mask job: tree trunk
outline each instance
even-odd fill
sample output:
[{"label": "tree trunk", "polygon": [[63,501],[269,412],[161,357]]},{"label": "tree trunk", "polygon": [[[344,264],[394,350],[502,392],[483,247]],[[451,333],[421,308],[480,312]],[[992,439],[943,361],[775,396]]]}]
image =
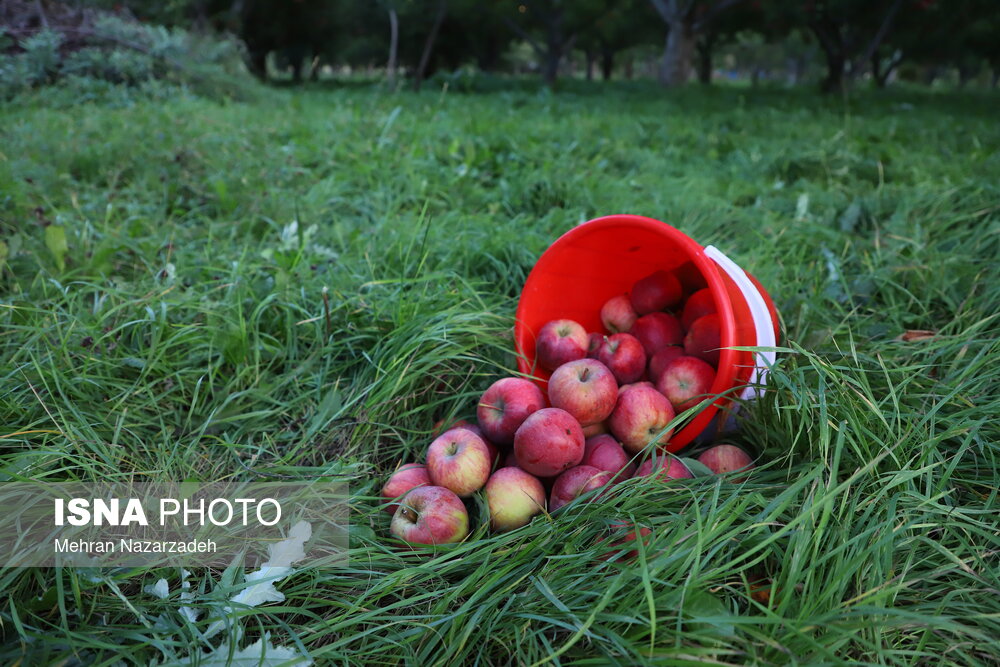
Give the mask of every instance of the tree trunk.
[{"label": "tree trunk", "polygon": [[558,74],[559,65],[561,60],[561,52],[550,47],[546,52],[543,63],[543,78],[546,85],[551,86],[555,84]]},{"label": "tree trunk", "polygon": [[845,87],[845,76],[846,58],[838,36],[837,41],[823,37],[818,40],[824,52],[827,68],[827,74],[821,84],[821,89],[824,93],[841,92]]},{"label": "tree trunk", "polygon": [[603,80],[607,81],[611,79],[613,73],[615,53],[613,49],[603,46],[601,54],[601,71]]},{"label": "tree trunk", "polygon": [[852,78],[860,72],[863,63],[870,61],[877,53],[879,47],[891,30],[896,15],[901,7],[903,0],[895,0],[883,18],[882,23],[865,50],[861,57],[855,60],[850,63],[850,73]]},{"label": "tree trunk", "polygon": [[871,70],[874,83],[877,88],[884,88],[885,86],[887,75],[882,71],[881,64],[881,59],[877,51],[871,55]]},{"label": "tree trunk", "polygon": [[824,93],[840,92],[845,89],[845,60],[842,54],[831,52],[827,54],[827,74],[822,83],[821,88]]},{"label": "tree trunk", "polygon": [[491,72],[495,70],[499,64],[501,53],[499,47],[498,40],[491,36],[487,36],[480,46],[480,50],[477,56],[477,66],[480,71],[485,72]]},{"label": "tree trunk", "polygon": [[695,45],[695,35],[692,24],[687,20],[675,23],[671,23],[666,41],[659,78],[661,83],[666,86],[674,86],[686,84],[689,79]]},{"label": "tree trunk", "polygon": [[825,17],[821,17],[809,23],[809,28],[816,37],[819,44],[824,53],[827,67],[827,74],[821,84],[821,89],[823,93],[842,92],[845,88],[845,71],[847,63],[847,55],[843,37],[839,25]]},{"label": "tree trunk", "polygon": [[547,25],[545,49],[543,60],[543,74],[546,85],[550,87],[555,84],[558,74],[559,67],[562,57],[569,49],[569,44],[564,37],[563,28],[564,15],[561,6],[557,6],[547,18]]},{"label": "tree trunk", "polygon": [[586,81],[593,81],[593,76],[596,58],[594,51],[589,48],[584,51],[586,63],[585,71]]},{"label": "tree trunk", "polygon": [[627,80],[632,80],[634,76],[634,58],[630,56],[626,61],[625,68],[625,76]]},{"label": "tree trunk", "polygon": [[263,81],[267,82],[267,59],[268,51],[261,49],[252,49],[248,48],[248,67],[252,74]]},{"label": "tree trunk", "polygon": [[978,72],[977,68],[966,65],[960,65],[958,68],[959,79],[958,84],[960,88],[964,88],[970,80],[972,80]]},{"label": "tree trunk", "polygon": [[991,88],[997,88],[1000,81],[1000,67],[994,67],[992,71],[991,82]]},{"label": "tree trunk", "polygon": [[447,0],[440,0],[438,4],[438,9],[434,19],[434,22],[425,42],[424,47],[415,76],[414,85],[414,90],[419,91],[423,82],[434,46],[439,32],[447,12]]},{"label": "tree trunk", "polygon": [[394,8],[389,8],[390,28],[390,45],[389,56],[387,66],[387,79],[390,88],[394,88],[396,76],[399,28],[398,15]]},{"label": "tree trunk", "polygon": [[706,85],[711,84],[713,71],[712,60],[713,40],[707,37],[699,41],[697,46],[698,64],[698,78],[699,82]]}]

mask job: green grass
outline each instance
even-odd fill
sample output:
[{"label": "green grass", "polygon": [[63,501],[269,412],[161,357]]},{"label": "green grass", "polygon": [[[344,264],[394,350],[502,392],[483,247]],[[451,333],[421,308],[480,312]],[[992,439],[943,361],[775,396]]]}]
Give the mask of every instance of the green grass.
[{"label": "green grass", "polygon": [[[1000,128],[995,121],[996,96],[902,92],[822,99],[807,91],[694,89],[670,93],[637,85],[593,86],[555,93],[514,90],[483,95],[384,93],[376,89],[264,91],[255,102],[222,104],[180,96],[176,99],[73,105],[55,94],[24,98],[0,110],[0,232],[10,254],[0,276],[0,446],[3,478],[95,480],[138,476],[209,480],[234,474],[347,477],[352,489],[352,549],[346,570],[302,570],[277,585],[287,600],[246,611],[243,645],[269,632],[272,642],[307,650],[318,664],[879,664],[988,665],[1000,662],[1000,532],[997,515],[1000,486]],[[579,504],[504,536],[477,529],[466,543],[419,554],[400,550],[387,539],[388,522],[373,496],[394,465],[421,457],[436,419],[469,415],[481,390],[514,367],[511,330],[518,292],[535,259],[556,236],[583,220],[617,211],[651,215],[722,249],[766,284],[781,310],[788,348],[739,438],[763,463],[748,482],[706,477],[666,486],[637,479],[597,503]],[[0,569],[2,662],[112,665],[176,660],[218,644],[200,637],[209,621],[183,622],[180,606],[220,610],[228,596],[219,571],[196,571],[193,602],[179,599],[177,572],[131,573]],[[623,519],[654,528],[636,561],[603,562],[608,523]],[[141,588],[167,576],[174,594],[160,601]],[[938,331],[933,338],[906,342],[899,335],[916,328]]]}]

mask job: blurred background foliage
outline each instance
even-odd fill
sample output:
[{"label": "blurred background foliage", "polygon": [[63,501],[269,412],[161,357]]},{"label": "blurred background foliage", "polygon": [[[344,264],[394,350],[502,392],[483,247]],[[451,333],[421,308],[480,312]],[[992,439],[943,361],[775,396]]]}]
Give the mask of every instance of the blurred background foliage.
[{"label": "blurred background foliage", "polygon": [[829,93],[864,82],[881,88],[897,79],[927,84],[996,86],[1000,69],[1000,5],[994,0],[800,0],[765,2],[758,0],[263,0],[75,0],[0,0],[0,92],[6,99],[24,90],[61,80],[80,86],[80,78],[147,88],[151,81],[178,81],[213,94],[244,95],[252,76],[273,82],[376,80],[419,88],[428,80],[460,89],[481,86],[518,74],[538,75],[550,87],[560,79],[655,78],[668,87],[697,79],[706,85],[717,79],[749,83],[816,84]]}]

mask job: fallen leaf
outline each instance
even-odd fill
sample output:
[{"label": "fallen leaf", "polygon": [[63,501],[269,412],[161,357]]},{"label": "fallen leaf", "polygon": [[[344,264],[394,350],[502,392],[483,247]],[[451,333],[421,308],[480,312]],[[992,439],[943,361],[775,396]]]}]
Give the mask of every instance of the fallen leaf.
[{"label": "fallen leaf", "polygon": [[937,331],[931,330],[908,330],[895,339],[904,342],[913,342],[934,339],[937,335]]}]

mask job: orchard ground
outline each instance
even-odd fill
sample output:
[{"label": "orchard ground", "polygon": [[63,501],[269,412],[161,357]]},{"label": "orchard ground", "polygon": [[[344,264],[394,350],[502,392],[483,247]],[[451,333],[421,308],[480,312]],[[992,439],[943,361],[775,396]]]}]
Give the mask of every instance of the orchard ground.
[{"label": "orchard ground", "polygon": [[[145,98],[111,94],[96,101],[58,89],[23,98],[0,109],[0,229],[8,255],[0,276],[0,448],[4,477],[93,480],[117,476],[213,480],[229,475],[349,478],[353,495],[350,567],[340,570],[300,570],[277,585],[286,601],[245,610],[241,646],[265,635],[324,664],[690,663],[759,664],[997,664],[1000,629],[1000,426],[1000,130],[997,94],[894,91],[822,98],[810,91],[693,87],[672,93],[640,84],[596,85],[551,93],[524,87],[476,95],[440,91],[390,94],[375,88],[262,90],[249,102],[217,103],[179,94]],[[464,544],[414,554],[391,544],[377,489],[397,463],[422,459],[438,418],[471,416],[482,389],[514,368],[511,331],[517,295],[535,259],[556,236],[582,221],[616,211],[643,214],[670,222],[703,244],[715,244],[767,285],[782,314],[787,348],[739,439],[761,463],[746,483],[707,477],[668,484],[636,479],[599,503],[577,504],[506,535],[488,534],[481,500],[473,501],[474,532]],[[239,584],[229,572],[196,570],[191,601],[179,599],[178,573],[67,570],[0,571],[3,663],[180,661],[214,645],[199,636]],[[634,562],[605,563],[607,526],[619,520],[653,528]],[[163,601],[142,589],[165,576],[173,593]],[[192,625],[178,611],[185,604],[203,611]]]}]

